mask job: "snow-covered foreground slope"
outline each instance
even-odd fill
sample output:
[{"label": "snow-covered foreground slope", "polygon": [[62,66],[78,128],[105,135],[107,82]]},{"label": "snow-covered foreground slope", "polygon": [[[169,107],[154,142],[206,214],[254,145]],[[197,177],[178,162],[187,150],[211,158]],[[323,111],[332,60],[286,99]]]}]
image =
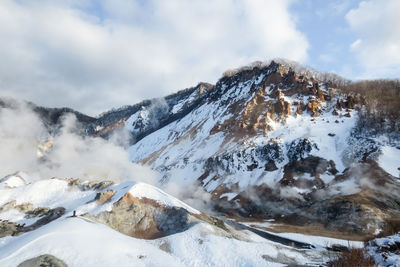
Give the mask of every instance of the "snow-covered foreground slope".
[{"label": "snow-covered foreground slope", "polygon": [[[317,250],[309,249],[298,249],[268,240],[249,231],[235,228],[217,219],[201,213],[155,187],[143,183],[127,182],[116,184],[109,182],[87,182],[75,179],[60,179],[56,178],[31,182],[27,174],[19,174],[24,178],[24,183],[16,184],[12,187],[7,184],[8,179],[2,180],[0,192],[0,221],[1,225],[0,246],[0,266],[16,266],[22,262],[45,254],[49,254],[61,260],[69,266],[283,266],[290,263],[307,264],[311,263],[315,264],[327,261],[327,252],[322,248]],[[188,223],[174,226],[182,228],[171,231],[159,230],[161,234],[158,238],[140,238],[137,231],[123,232],[127,229],[110,222],[106,218],[117,218],[134,229],[141,222],[135,222],[136,216],[145,213],[141,219],[162,228],[164,222],[177,220],[176,211],[182,211],[187,217]],[[129,199],[129,206],[122,206]],[[146,231],[154,231],[150,226]],[[77,216],[72,216],[75,210]]]},{"label": "snow-covered foreground slope", "polygon": [[204,224],[198,224],[182,233],[151,241],[129,237],[101,224],[98,224],[83,218],[61,218],[37,230],[18,237],[9,237],[0,239],[0,266],[14,266],[25,260],[45,254],[50,254],[64,261],[69,266],[267,266],[283,266],[283,264],[271,262],[274,258],[277,262],[281,256],[283,263],[294,262],[301,264],[309,263],[314,261],[321,262],[318,251],[311,252],[299,251],[274,244],[256,236],[248,236],[253,239],[249,241],[242,241],[221,236],[216,233],[212,227]]},{"label": "snow-covered foreground slope", "polygon": [[[16,266],[21,263],[37,258],[42,255],[50,255],[69,266],[278,266],[297,265],[318,266],[336,257],[337,252],[328,251],[326,247],[337,247],[349,245],[362,248],[362,242],[349,242],[345,240],[291,233],[274,234],[270,237],[254,233],[247,228],[238,227],[201,213],[155,187],[143,183],[127,182],[116,184],[109,182],[89,182],[76,179],[50,179],[31,182],[28,174],[20,173],[13,176],[24,177],[24,183],[10,185],[7,181],[16,178],[11,176],[1,181],[0,198],[0,266]],[[141,220],[151,221],[148,217],[158,217],[161,211],[181,210],[187,212],[190,223],[172,232],[167,232],[156,238],[142,238],[133,236],[135,232],[124,233],[125,228],[120,228],[104,219],[106,215],[112,215],[135,228],[135,217],[127,217],[124,213],[134,214],[147,213]],[[368,250],[383,266],[400,263],[393,246],[398,246],[398,236],[373,240],[369,243]],[[120,206],[126,198],[133,200],[126,211]],[[165,221],[177,220],[176,214],[170,213],[165,216]],[[311,244],[299,249],[294,242],[307,242],[299,244]],[[153,223],[161,223],[162,220],[154,220]],[[56,214],[53,210],[62,211]],[[278,238],[284,238],[283,243]],[[115,191],[112,195],[107,193]]]}]

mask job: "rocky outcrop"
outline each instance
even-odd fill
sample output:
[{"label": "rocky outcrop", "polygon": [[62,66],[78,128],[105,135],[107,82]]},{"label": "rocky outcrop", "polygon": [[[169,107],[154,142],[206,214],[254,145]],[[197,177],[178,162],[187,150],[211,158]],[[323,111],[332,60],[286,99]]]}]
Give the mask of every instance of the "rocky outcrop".
[{"label": "rocky outcrop", "polygon": [[[330,175],[334,175],[338,172],[333,161],[328,161],[322,158],[313,156],[308,157],[293,161],[289,163],[284,166],[284,173],[283,177],[280,181],[281,186],[293,186],[304,189],[321,188],[325,188],[325,183],[321,180],[320,176],[325,173]],[[301,177],[305,174],[308,174],[311,178],[305,179]]]},{"label": "rocky outcrop", "polygon": [[114,190],[108,190],[104,192],[100,192],[96,194],[95,200],[97,201],[98,205],[101,205],[105,203],[110,201],[115,194],[117,192]]},{"label": "rocky outcrop", "polygon": [[277,114],[278,119],[280,117],[290,116],[291,114],[291,105],[289,102],[285,101],[284,96],[282,92],[279,92],[279,96],[278,101],[274,104],[273,108],[273,112],[276,114]]},{"label": "rocky outcrop", "polygon": [[[9,235],[13,236],[23,234],[23,233],[35,230],[46,224],[59,218],[65,213],[65,208],[61,207],[52,209],[46,208],[37,208],[33,209],[33,208],[26,210],[19,210],[21,212],[26,214],[25,217],[30,218],[40,217],[37,221],[32,224],[27,226],[8,221],[4,221],[0,220],[0,237]],[[18,210],[18,206],[14,206],[17,210]]]},{"label": "rocky outcrop", "polygon": [[0,238],[7,236],[12,236],[16,233],[20,232],[20,230],[21,226],[13,222],[0,220]]},{"label": "rocky outcrop", "polygon": [[67,179],[61,178],[53,178],[67,181],[69,186],[73,188],[78,188],[78,189],[83,191],[92,190],[102,190],[114,184],[114,181],[87,181],[82,179],[76,178],[71,178]]},{"label": "rocky outcrop", "polygon": [[67,264],[66,264],[61,260],[54,256],[53,255],[45,254],[46,255],[41,255],[31,259],[29,259],[19,264],[18,267],[67,267]]},{"label": "rocky outcrop", "polygon": [[221,171],[228,173],[233,172],[237,170],[247,170],[250,168],[254,169],[257,168],[267,171],[271,171],[276,170],[276,165],[280,163],[284,160],[284,156],[283,149],[282,145],[276,142],[272,142],[263,146],[255,147],[251,147],[247,149],[233,153],[228,153],[210,158],[205,162],[204,168],[208,173],[208,175],[212,175]]},{"label": "rocky outcrop", "polygon": [[302,115],[303,113],[303,111],[305,111],[307,107],[306,106],[302,100],[301,101],[297,101],[293,104],[296,106],[296,110],[295,114],[298,115]]},{"label": "rocky outcrop", "polygon": [[164,205],[152,199],[144,197],[140,198],[134,197],[129,191],[117,201],[113,203],[111,211],[104,211],[97,214],[85,213],[82,216],[94,221],[104,224],[122,233],[136,238],[149,239],[154,239],[185,231],[193,224],[201,222],[210,224],[219,228],[220,235],[237,238],[241,238],[233,229],[222,221],[218,219],[203,213],[192,213],[181,207],[169,206]]},{"label": "rocky outcrop", "polygon": [[125,194],[125,195],[113,204],[111,211],[105,211],[96,215],[88,214],[84,214],[83,216],[104,224],[124,234],[137,238],[150,239],[154,239],[186,230],[189,225],[191,216],[189,212],[182,208],[164,206],[151,199],[145,198],[137,198],[128,193]]},{"label": "rocky outcrop", "polygon": [[322,107],[320,102],[317,98],[313,97],[312,97],[308,99],[307,110],[311,113],[312,117],[318,117],[320,113],[321,107]]},{"label": "rocky outcrop", "polygon": [[318,146],[307,138],[302,138],[304,139],[297,139],[286,145],[287,152],[287,156],[289,160],[289,162],[293,162],[299,160],[299,159],[303,159],[308,156],[313,149],[314,149],[318,150]]}]

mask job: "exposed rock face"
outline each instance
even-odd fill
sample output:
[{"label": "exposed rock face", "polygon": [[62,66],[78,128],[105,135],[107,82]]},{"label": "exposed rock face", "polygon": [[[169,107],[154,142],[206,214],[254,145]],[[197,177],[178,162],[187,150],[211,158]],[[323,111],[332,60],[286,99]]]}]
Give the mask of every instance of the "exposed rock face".
[{"label": "exposed rock face", "polygon": [[[302,195],[307,201],[305,202],[295,198],[282,202],[281,197],[276,190],[261,186],[254,188],[248,192],[259,192],[256,205],[253,200],[254,196],[244,192],[238,195],[235,199],[242,209],[239,213],[231,206],[226,203],[221,203],[218,207],[240,215],[258,218],[272,217],[279,223],[285,223],[305,227],[309,227],[313,225],[319,225],[319,229],[342,235],[360,236],[365,238],[374,236],[378,228],[387,233],[400,231],[397,221],[400,215],[400,203],[397,198],[397,193],[400,188],[396,180],[381,169],[373,161],[354,166],[335,178],[330,184],[330,188],[319,190],[315,189],[311,193]],[[335,172],[334,168],[328,161],[323,164],[315,164],[319,159],[314,159],[305,165],[303,164],[311,159],[306,158],[297,163],[294,169],[310,172],[321,172],[325,169],[329,172]],[[342,188],[341,184],[347,181],[353,181],[355,188]],[[342,195],[338,190],[348,190],[352,193]],[[300,180],[291,179],[295,183]],[[315,183],[318,179],[309,181]]]},{"label": "exposed rock face", "polygon": [[[239,83],[266,73],[266,77],[260,82],[252,85],[251,90],[252,97],[247,102],[233,99],[229,102],[225,103],[232,114],[238,114],[235,118],[231,118],[220,124],[216,124],[214,128],[210,131],[210,134],[215,134],[219,132],[226,132],[235,138],[239,136],[254,136],[260,134],[268,137],[268,133],[274,130],[273,125],[276,122],[285,122],[286,118],[293,115],[301,116],[306,109],[315,117],[319,116],[322,111],[322,103],[333,98],[334,94],[334,90],[320,83],[313,78],[307,78],[306,76],[296,74],[292,69],[276,63],[272,61],[271,65],[262,69],[256,69],[241,72],[231,77],[221,79],[214,90],[210,93],[209,101],[214,101],[219,97],[230,94],[226,89],[233,87]],[[299,98],[292,103],[285,96],[291,97],[298,96]],[[308,96],[308,100],[305,104],[302,96]],[[222,84],[226,85],[224,90],[218,89]],[[245,108],[241,109],[244,104]],[[291,108],[295,105],[295,109]]]},{"label": "exposed rock face", "polygon": [[123,196],[123,197],[113,204],[112,210],[99,213],[98,215],[86,214],[84,216],[107,225],[120,232],[130,236],[138,238],[151,239],[157,238],[171,234],[183,231],[188,228],[190,217],[191,217],[189,212],[182,208],[170,207],[164,206],[150,199],[144,198],[137,198],[128,193]]},{"label": "exposed rock face", "polygon": [[276,164],[282,162],[284,158],[283,149],[282,145],[276,142],[272,142],[269,144],[267,144],[261,147],[250,148],[242,151],[238,151],[234,153],[228,153],[214,157],[208,159],[204,167],[208,172],[216,172],[223,171],[228,173],[232,172],[236,170],[245,170],[251,168],[259,168],[264,169],[267,171],[271,171],[276,170]]},{"label": "exposed rock face", "polygon": [[302,115],[304,110],[306,109],[306,107],[303,101],[299,101],[301,102],[295,103],[297,105],[296,110],[296,115]]},{"label": "exposed rock face", "polygon": [[51,209],[49,210],[41,216],[41,218],[33,224],[28,226],[24,226],[21,230],[21,232],[26,232],[34,230],[42,226],[47,224],[52,221],[57,219],[63,215],[64,215],[65,211],[65,208],[63,207],[59,207],[57,208]]},{"label": "exposed rock face", "polygon": [[274,105],[274,111],[277,115],[278,117],[285,116],[290,116],[291,114],[291,105],[289,102],[285,101],[282,95],[281,94],[278,100]]},{"label": "exposed rock face", "polygon": [[299,139],[295,140],[289,144],[287,146],[287,156],[289,160],[289,162],[294,162],[300,159],[307,157],[312,150],[313,149],[318,149],[318,146],[314,143],[309,140],[309,139],[303,138],[305,139]]},{"label": "exposed rock face", "polygon": [[[324,182],[320,179],[320,175],[327,171],[331,174],[335,174],[338,172],[335,167],[334,163],[318,157],[311,156],[306,158],[291,162],[285,166],[284,171],[284,175],[280,183],[284,186],[289,186],[306,187],[311,188],[315,186],[318,188],[324,187]],[[308,180],[300,179],[294,180],[294,176],[300,176],[306,173],[315,178],[312,180]]]},{"label": "exposed rock face", "polygon": [[97,193],[95,199],[99,205],[101,205],[111,200],[111,199],[114,195],[117,192],[114,190],[108,190],[105,192],[101,192]]},{"label": "exposed rock face", "polygon": [[321,106],[321,104],[318,99],[314,98],[310,98],[308,102],[307,107],[308,111],[311,112],[312,117],[318,117],[320,112]]},{"label": "exposed rock face", "polygon": [[0,238],[7,236],[11,236],[20,231],[20,226],[17,224],[12,222],[6,221],[4,221],[0,220]]},{"label": "exposed rock face", "polygon": [[106,225],[122,233],[136,238],[149,239],[154,239],[181,232],[186,230],[193,224],[199,222],[205,222],[220,228],[221,235],[230,237],[239,238],[233,229],[220,220],[211,216],[202,213],[198,214],[192,214],[183,208],[166,206],[159,203],[152,199],[146,198],[137,198],[127,193],[112,205],[112,211],[105,211],[95,215],[87,213],[83,216]]},{"label": "exposed rock face", "polygon": [[0,207],[0,212],[4,212],[9,210],[12,209],[16,209],[16,210],[24,213],[24,212],[33,210],[34,209],[32,204],[28,203],[24,204],[21,204],[17,205],[15,200],[13,201],[9,201],[11,202],[6,203]]},{"label": "exposed rock face", "polygon": [[[37,208],[33,209],[31,204],[23,205],[14,206],[10,207],[9,203],[2,207],[4,212],[5,207],[9,209],[14,208],[19,211],[26,214],[25,217],[30,218],[41,217],[36,222],[28,226],[23,225],[14,223],[13,222],[5,221],[0,220],[0,237],[11,235],[11,236],[18,235],[34,230],[44,225],[48,224],[48,223],[61,217],[65,212],[65,208],[61,207],[56,208],[52,209],[46,208]],[[15,202],[9,202],[15,204]],[[22,206],[24,208],[19,208]]]},{"label": "exposed rock face", "polygon": [[83,180],[84,179],[74,178],[67,179],[59,178],[53,178],[56,179],[64,180],[68,181],[68,185],[72,187],[76,187],[83,191],[92,190],[92,189],[97,190],[102,190],[114,184],[114,182],[112,181],[91,181],[91,182]]}]

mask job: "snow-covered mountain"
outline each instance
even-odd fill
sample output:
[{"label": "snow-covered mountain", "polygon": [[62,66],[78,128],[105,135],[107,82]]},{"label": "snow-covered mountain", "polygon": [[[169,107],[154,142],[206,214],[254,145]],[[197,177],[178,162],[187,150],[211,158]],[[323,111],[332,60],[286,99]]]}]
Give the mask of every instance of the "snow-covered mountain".
[{"label": "snow-covered mountain", "polygon": [[[37,170],[29,174],[18,172],[0,179],[0,266],[13,266],[23,262],[60,261],[72,266],[139,265],[228,266],[278,266],[294,264],[317,265],[325,263],[348,245],[363,247],[362,241],[384,236],[369,243],[367,251],[384,266],[399,260],[393,247],[399,243],[396,233],[400,231],[400,204],[398,197],[400,190],[400,120],[397,113],[384,112],[374,117],[366,111],[372,106],[365,91],[353,91],[349,82],[337,76],[319,73],[287,61],[278,60],[265,63],[258,63],[225,73],[215,85],[203,83],[168,96],[108,111],[95,118],[67,109],[50,109],[28,104],[50,132],[37,145],[38,167],[46,167],[46,175],[54,170],[67,170],[78,164],[84,177],[70,178],[37,179]],[[112,164],[118,168],[124,168],[125,155],[115,147],[90,151],[90,147],[107,145],[106,140],[128,131],[129,144],[126,148],[132,163],[151,168],[157,174],[155,186],[126,179],[135,169],[128,168],[118,172],[108,172],[104,162],[115,154]],[[75,114],[78,132],[83,139],[69,136],[59,138],[66,132],[63,117],[69,113]],[[59,154],[68,151],[68,143],[75,151],[71,157],[82,157],[82,163]],[[385,109],[387,95],[373,102],[375,110]],[[0,100],[0,108],[13,108],[14,102]],[[92,158],[100,157],[99,153],[111,153],[91,166]],[[64,159],[72,163],[62,169]],[[93,181],[93,175],[100,175],[98,181]],[[109,175],[118,180],[108,181]],[[163,191],[174,194],[179,200]],[[89,168],[81,168],[86,162]],[[183,202],[193,204],[196,209]],[[101,165],[101,172],[95,172]]]},{"label": "snow-covered mountain", "polygon": [[[317,74],[303,69],[294,72],[296,66],[285,62],[277,63],[273,61],[269,64],[240,70],[220,79],[217,84],[203,95],[200,103],[184,116],[146,135],[129,148],[132,161],[150,166],[160,173],[160,180],[164,182],[188,183],[199,182],[212,196],[216,210],[233,217],[267,219],[299,227],[303,231],[317,227],[322,233],[334,232],[338,235],[362,236],[374,234],[392,227],[391,220],[400,216],[399,204],[397,200],[400,159],[399,143],[385,138],[385,134],[373,136],[358,131],[358,111],[363,105],[363,95],[346,94],[334,83],[321,80]],[[125,127],[135,133],[136,125],[151,124],[151,110],[144,107],[126,120]],[[167,112],[173,112],[186,105],[185,98],[174,105],[168,106]],[[198,93],[194,91],[189,99],[196,97]]]}]

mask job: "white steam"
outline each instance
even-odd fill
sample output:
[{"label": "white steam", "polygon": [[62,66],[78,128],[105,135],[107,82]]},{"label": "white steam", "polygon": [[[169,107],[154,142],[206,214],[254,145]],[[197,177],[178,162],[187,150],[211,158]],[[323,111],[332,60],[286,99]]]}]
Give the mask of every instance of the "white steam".
[{"label": "white steam", "polygon": [[[64,118],[62,127],[58,134],[51,137],[37,115],[24,104],[20,104],[14,109],[0,108],[0,177],[19,171],[24,171],[44,179],[54,177],[67,177],[82,178],[90,180],[103,180],[108,179],[116,181],[129,179],[154,184],[156,174],[150,169],[130,162],[129,154],[120,145],[127,144],[123,135],[111,137],[112,143],[100,138],[84,137],[76,134],[76,120],[74,115],[69,115]],[[38,157],[38,147],[51,138],[52,147],[48,149],[43,157]]]},{"label": "white steam", "polygon": [[187,204],[201,211],[211,214],[215,213],[213,210],[212,195],[203,188],[200,184],[194,183],[187,183],[183,185],[182,183],[168,182],[163,188],[166,192],[174,196],[183,201]]}]

